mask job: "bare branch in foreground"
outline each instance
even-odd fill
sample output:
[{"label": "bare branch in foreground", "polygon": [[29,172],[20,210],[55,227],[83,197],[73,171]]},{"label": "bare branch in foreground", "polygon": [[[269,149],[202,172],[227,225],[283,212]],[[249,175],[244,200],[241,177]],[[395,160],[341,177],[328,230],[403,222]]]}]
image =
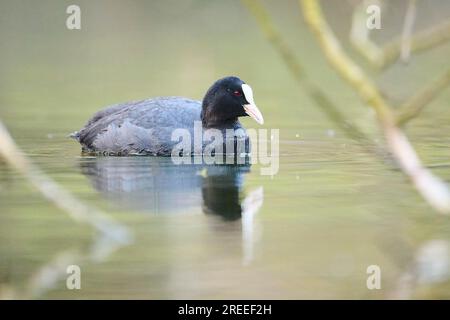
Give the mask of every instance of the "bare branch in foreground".
[{"label": "bare branch in foreground", "polygon": [[385,101],[374,84],[369,79],[358,65],[351,60],[343,51],[340,44],[328,25],[323,16],[322,10],[317,0],[299,0],[306,22],[316,37],[326,57],[331,65],[345,81],[346,81],[357,91],[365,102],[375,110],[390,150],[404,173],[408,176],[417,190],[431,206],[441,213],[450,213],[450,192],[447,185],[428,170],[423,167],[416,153],[405,135],[396,125],[396,119],[390,107]]},{"label": "bare branch in foreground", "polygon": [[8,165],[19,172],[48,200],[67,213],[76,221],[85,223],[90,225],[99,231],[119,241],[128,241],[130,236],[127,228],[114,221],[109,215],[85,204],[71,194],[41,171],[29,161],[27,157],[23,155],[0,120],[0,157],[3,157]]},{"label": "bare branch in foreground", "polygon": [[416,0],[409,0],[407,10],[405,16],[402,34],[401,51],[401,59],[403,63],[407,63],[409,61],[411,53],[411,37],[416,17]]},{"label": "bare branch in foreground", "polygon": [[[307,76],[293,51],[284,40],[274,25],[267,11],[258,0],[241,0],[244,5],[255,18],[260,28],[270,43],[279,54],[290,72],[301,86],[317,104],[327,117],[331,121],[337,125],[348,137],[358,142],[363,146],[373,151],[374,142],[367,136],[355,125],[348,120],[320,88],[308,81]],[[379,153],[380,150],[375,151]]]},{"label": "bare branch in foreground", "polygon": [[350,35],[351,42],[355,49],[372,65],[381,70],[386,68],[393,64],[400,58],[404,61],[409,59],[410,54],[425,51],[446,43],[450,40],[450,21],[445,21],[438,25],[422,31],[412,34],[412,30],[416,8],[415,3],[411,4],[411,2],[406,15],[402,36],[391,41],[384,45],[378,45],[370,39],[370,31],[366,26],[367,15],[365,11],[367,3],[363,0],[353,11],[352,25]]}]

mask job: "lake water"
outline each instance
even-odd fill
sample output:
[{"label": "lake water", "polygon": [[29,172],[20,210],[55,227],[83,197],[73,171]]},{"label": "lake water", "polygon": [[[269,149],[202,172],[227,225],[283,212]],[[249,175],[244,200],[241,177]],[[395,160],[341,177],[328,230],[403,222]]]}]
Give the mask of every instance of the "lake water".
[{"label": "lake water", "polygon": [[[0,5],[11,14],[1,21],[0,35],[9,39],[8,47],[1,43],[3,55],[0,62],[0,116],[26,155],[49,176],[84,202],[106,212],[129,233],[129,237],[114,239],[103,236],[88,225],[76,222],[41,196],[22,176],[0,163],[0,298],[39,298],[88,299],[92,298],[195,299],[234,298],[238,299],[361,298],[450,298],[450,219],[433,211],[414,190],[403,174],[384,159],[347,137],[326,118],[295,82],[238,2],[228,7],[220,3],[205,4],[198,2],[130,5],[126,11],[119,1],[111,2],[105,11],[106,2],[80,3],[85,6],[86,27],[77,34],[64,30],[65,6],[44,0],[40,6],[26,7],[26,1]],[[69,133],[80,128],[92,113],[105,105],[159,95],[180,95],[200,99],[213,80],[225,74],[237,74],[252,85],[256,101],[265,117],[265,129],[280,129],[280,168],[274,177],[260,175],[261,164],[216,166],[174,165],[170,158],[134,157],[81,157],[79,144],[66,137]],[[326,65],[291,3],[280,7],[274,15],[306,66],[312,81],[322,85],[349,119],[361,126],[374,142],[383,143],[373,115]],[[450,112],[448,106],[450,95],[448,90],[406,129],[423,161],[436,174],[450,183]],[[422,85],[424,79],[432,79],[447,61],[450,48],[445,46],[427,63],[429,56],[418,56],[410,66],[397,66],[380,77],[379,82],[394,99],[402,99]],[[81,290],[67,290],[66,283],[68,264],[81,267]],[[367,267],[378,265],[381,271],[381,290],[369,290],[366,285]],[[226,12],[233,18],[230,24],[217,24]],[[258,127],[251,119],[243,119],[245,127]]]}]

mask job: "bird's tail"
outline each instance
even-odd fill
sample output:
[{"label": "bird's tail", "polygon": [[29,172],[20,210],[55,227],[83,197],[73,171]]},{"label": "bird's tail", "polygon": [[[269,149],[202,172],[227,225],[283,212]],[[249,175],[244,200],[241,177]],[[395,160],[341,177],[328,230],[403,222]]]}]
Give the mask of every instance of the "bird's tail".
[{"label": "bird's tail", "polygon": [[69,135],[68,137],[72,138],[78,141],[79,141],[80,135],[81,134],[77,131],[74,132],[70,134]]}]

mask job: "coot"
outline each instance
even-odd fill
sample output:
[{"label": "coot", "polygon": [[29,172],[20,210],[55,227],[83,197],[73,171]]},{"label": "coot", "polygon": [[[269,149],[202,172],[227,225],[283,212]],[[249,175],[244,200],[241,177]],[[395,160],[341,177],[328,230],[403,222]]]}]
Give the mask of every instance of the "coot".
[{"label": "coot", "polygon": [[[218,129],[223,135],[224,153],[234,152],[225,148],[226,142],[230,137],[229,132],[237,132],[231,139],[244,139],[247,143],[249,139],[245,130],[239,122],[238,117],[251,116],[259,125],[264,123],[263,117],[253,99],[253,93],[250,86],[237,77],[230,76],[218,80],[208,89],[202,102],[180,97],[161,97],[119,104],[110,106],[96,113],[81,130],[70,135],[82,145],[83,152],[113,155],[147,155],[170,156],[174,147],[179,141],[173,139],[173,134],[176,129],[183,129],[193,137],[195,124],[201,125],[201,130]],[[206,142],[202,142],[201,153],[205,148]],[[194,153],[192,148],[189,153]]]}]

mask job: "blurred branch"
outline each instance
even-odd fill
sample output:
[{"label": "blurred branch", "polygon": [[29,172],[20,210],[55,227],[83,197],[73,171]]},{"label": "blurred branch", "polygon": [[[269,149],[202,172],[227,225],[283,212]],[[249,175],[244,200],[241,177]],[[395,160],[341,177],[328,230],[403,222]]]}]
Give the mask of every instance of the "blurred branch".
[{"label": "blurred branch", "polygon": [[449,86],[450,82],[450,69],[426,87],[411,97],[400,109],[397,114],[397,124],[402,125],[419,115],[425,107],[445,89]]},{"label": "blurred branch", "polygon": [[296,56],[292,50],[286,43],[283,39],[280,34],[276,29],[268,13],[258,0],[241,0],[244,5],[256,19],[257,23],[268,40],[281,56],[291,72],[298,81],[303,82],[305,77],[304,71],[302,67],[297,60]]},{"label": "blurred branch", "polygon": [[0,158],[3,157],[8,165],[20,172],[42,195],[55,205],[67,213],[76,221],[87,223],[99,231],[119,240],[124,240],[128,241],[129,235],[127,229],[116,222],[105,213],[94,208],[86,205],[55,182],[31,163],[25,155],[23,155],[0,120]]},{"label": "blurred branch", "polygon": [[[415,53],[427,50],[440,45],[444,44],[450,40],[450,21],[445,21],[445,22],[426,30],[419,32],[411,37],[411,53]],[[382,68],[384,68],[389,65],[393,63],[397,60],[401,53],[401,41],[395,40],[385,46],[383,50],[384,54]]]},{"label": "blurred branch", "polygon": [[243,4],[255,18],[262,32],[269,42],[280,55],[283,61],[286,65],[288,69],[301,86],[317,104],[327,117],[331,121],[337,125],[347,136],[361,143],[362,146],[368,147],[373,144],[370,139],[344,116],[322,90],[313,84],[308,80],[303,68],[296,57],[293,51],[287,44],[277,30],[268,13],[259,0],[242,0]]},{"label": "blurred branch", "polygon": [[393,40],[383,46],[379,46],[370,39],[370,31],[366,26],[367,15],[365,11],[367,5],[366,1],[361,2],[353,11],[352,25],[351,29],[350,38],[352,44],[359,53],[378,69],[382,69],[386,68],[397,61],[400,57],[409,58],[409,54],[424,51],[443,44],[450,40],[450,21],[446,21],[438,25],[412,35],[412,29],[415,18],[416,7],[415,0],[411,0],[405,19],[402,37]]},{"label": "blurred branch", "polygon": [[423,196],[426,201],[439,212],[444,213],[450,213],[450,192],[447,185],[425,168],[422,165],[416,153],[405,135],[396,125],[396,120],[390,107],[385,101],[376,87],[364,73],[361,68],[350,59],[343,51],[340,44],[328,25],[323,15],[321,7],[317,0],[299,0],[306,22],[316,37],[326,57],[331,65],[345,81],[346,81],[356,90],[365,102],[375,110],[390,150],[405,174],[409,177],[419,193]]},{"label": "blurred branch", "polygon": [[413,29],[416,16],[416,0],[409,0],[407,10],[405,16],[402,34],[401,51],[401,58],[402,62],[406,63],[409,61],[411,53],[411,37]]}]

